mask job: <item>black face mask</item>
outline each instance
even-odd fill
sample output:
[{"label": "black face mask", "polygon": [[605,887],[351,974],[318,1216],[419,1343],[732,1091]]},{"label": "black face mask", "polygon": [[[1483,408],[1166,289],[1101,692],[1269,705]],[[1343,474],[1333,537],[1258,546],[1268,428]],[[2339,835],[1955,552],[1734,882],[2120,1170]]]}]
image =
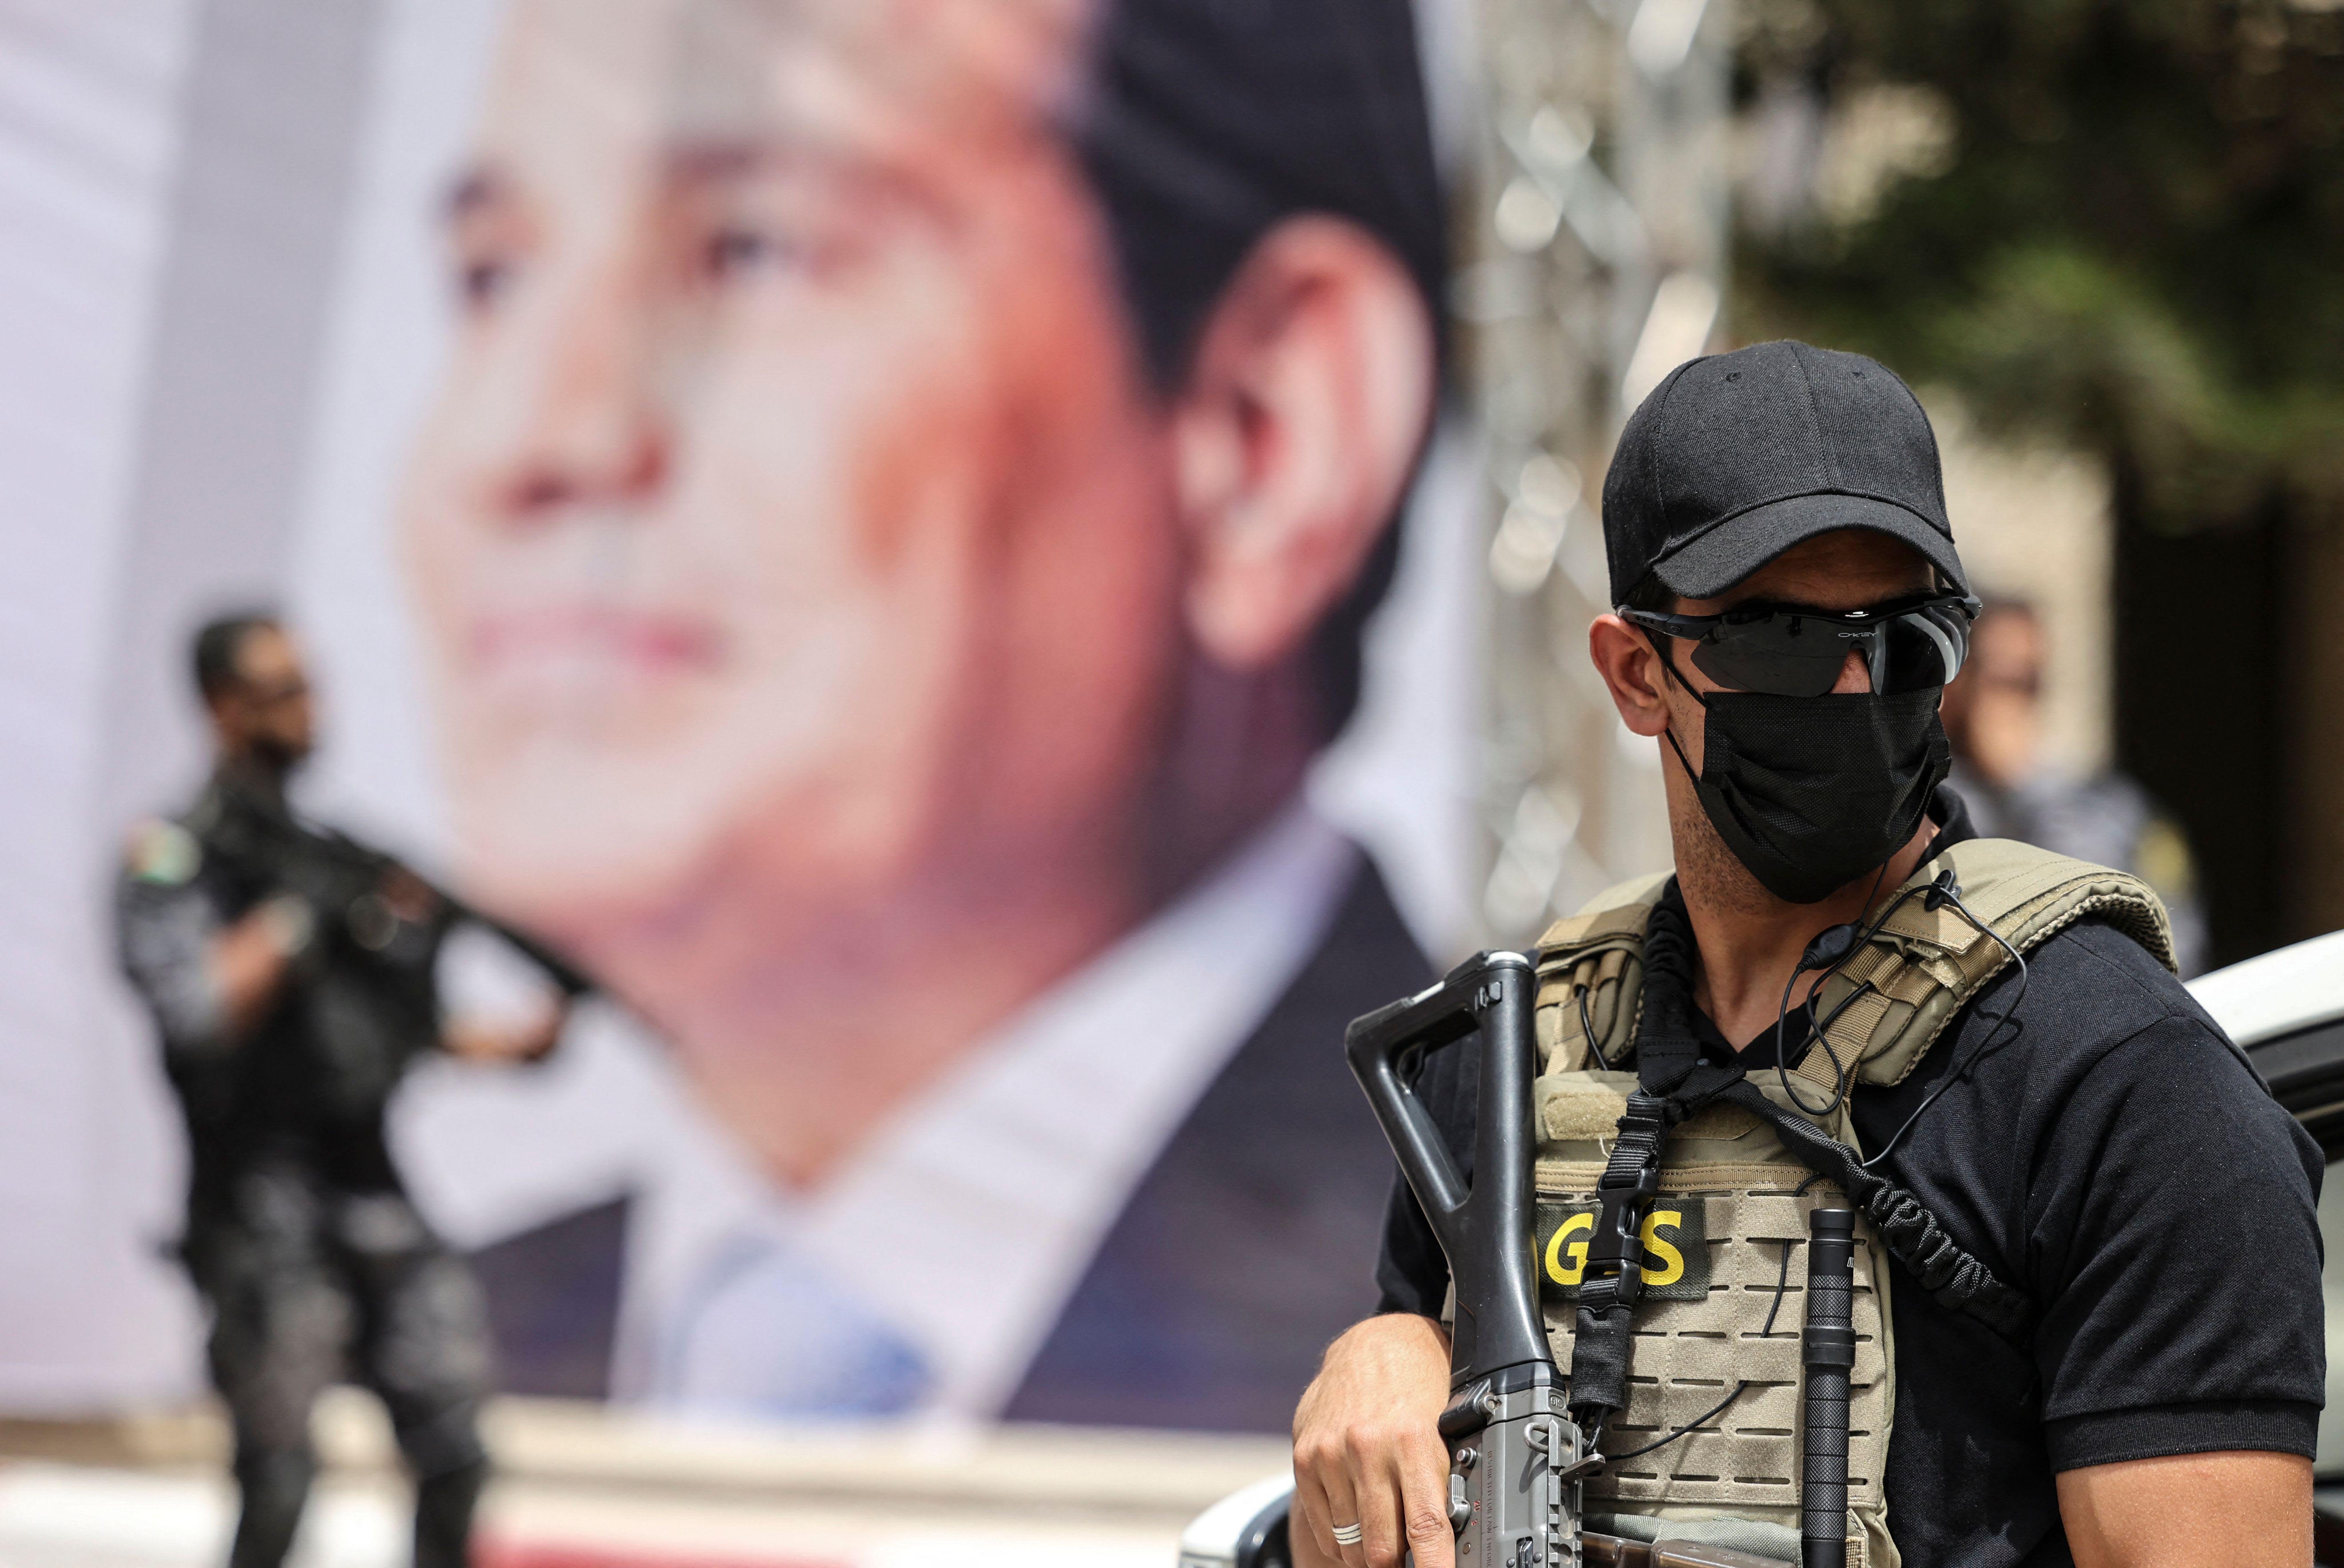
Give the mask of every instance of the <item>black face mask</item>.
[{"label": "black face mask", "polygon": [[[1721,837],[1763,886],[1789,903],[1814,904],[1884,864],[1916,831],[1934,791],[1951,769],[1950,745],[1937,714],[1941,687],[1887,695],[1868,693],[1798,697],[1729,692],[1693,694],[1706,711],[1704,766],[1694,781],[1699,800]],[[1693,773],[1672,732],[1668,740],[1691,777]]]}]

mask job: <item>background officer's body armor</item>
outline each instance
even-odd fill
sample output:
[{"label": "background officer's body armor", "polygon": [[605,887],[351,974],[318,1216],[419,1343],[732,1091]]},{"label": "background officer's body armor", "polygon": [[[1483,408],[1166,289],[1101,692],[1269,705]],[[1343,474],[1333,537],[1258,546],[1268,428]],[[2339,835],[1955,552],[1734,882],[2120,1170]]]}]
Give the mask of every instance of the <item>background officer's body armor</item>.
[{"label": "background officer's body armor", "polygon": [[[1662,1147],[1658,1198],[1644,1222],[1644,1290],[1634,1309],[1627,1405],[1613,1420],[1605,1449],[1622,1455],[1692,1423],[1744,1384],[1723,1411],[1642,1457],[1620,1457],[1583,1483],[1588,1529],[1649,1540],[1666,1518],[1670,1534],[1797,1562],[1801,1515],[1801,1337],[1809,1211],[1851,1205],[1839,1183],[1812,1174],[1766,1121],[1745,1108],[1717,1099],[1675,1126]],[[1601,1176],[1634,1088],[1646,924],[1668,878],[1658,875],[1610,891],[1541,937],[1537,999],[1538,1269],[1549,1332],[1559,1366],[1572,1365],[1575,1298]],[[1816,1011],[1839,1065],[1818,1042],[1791,1074],[1809,1108],[1831,1102],[1842,1067],[1864,1085],[1892,1085],[1909,1076],[1970,997],[2010,961],[2010,954],[1950,908],[1911,898],[1819,990]],[[2007,841],[1972,839],[1933,858],[1904,885],[1916,889],[1952,870],[1966,906],[2020,954],[2086,915],[2117,925],[2171,966],[2167,916],[2153,893],[2133,877]],[[1894,1353],[1887,1254],[1879,1226],[1858,1201],[1848,1485],[1848,1562],[1869,1568],[1895,1568],[1882,1485],[1894,1408]],[[1819,1126],[1829,1137],[1861,1151],[1843,1096]],[[1791,1106],[1769,1072],[1748,1081],[1778,1108]],[[1590,1055],[1590,1032],[1610,1071]]]},{"label": "background officer's body armor", "polygon": [[440,1023],[433,969],[440,946],[455,916],[443,899],[422,922],[400,919],[381,896],[380,884],[395,862],[343,836],[304,824],[250,788],[217,776],[186,814],[162,829],[185,835],[179,864],[132,868],[123,891],[126,941],[133,941],[142,905],[159,910],[197,897],[219,926],[234,924],[264,901],[288,892],[298,895],[315,915],[315,932],[277,1005],[233,1047],[209,1047],[168,1037],[180,1032],[166,1018],[166,1063],[187,1118],[190,1142],[190,1220],[198,1225],[228,1204],[239,1174],[262,1165],[297,1167],[325,1187],[349,1193],[399,1193],[402,1188],[388,1151],[383,1123],[389,1098],[413,1060],[437,1046]]}]

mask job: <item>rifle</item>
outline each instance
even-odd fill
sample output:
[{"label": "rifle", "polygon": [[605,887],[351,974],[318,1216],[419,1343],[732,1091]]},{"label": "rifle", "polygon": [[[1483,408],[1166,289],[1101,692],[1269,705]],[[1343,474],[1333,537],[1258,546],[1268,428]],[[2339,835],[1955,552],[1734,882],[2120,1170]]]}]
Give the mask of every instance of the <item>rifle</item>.
[{"label": "rifle", "polygon": [[[261,895],[290,892],[308,905],[316,923],[313,947],[300,960],[290,1001],[307,1013],[308,1033],[326,1057],[328,1098],[350,1110],[380,1100],[416,1056],[438,1044],[442,1030],[435,965],[448,935],[460,924],[471,923],[510,942],[569,999],[594,990],[593,982],[541,943],[439,887],[394,857],[338,832],[307,825],[232,784],[222,782],[197,830],[205,851]],[[397,884],[405,880],[419,908],[402,909]]]},{"label": "rifle", "polygon": [[[1475,1568],[1582,1568],[1580,1519],[1583,1434],[1567,1411],[1563,1380],[1551,1353],[1531,1273],[1534,1210],[1531,1090],[1535,1069],[1533,1037],[1534,964],[1521,953],[1482,952],[1460,965],[1435,986],[1353,1022],[1345,1035],[1349,1059],[1449,1260],[1456,1301],[1450,1403],[1438,1422],[1450,1456],[1449,1509],[1460,1562]],[[1412,1083],[1423,1057],[1470,1038],[1480,1041],[1480,1098],[1472,1182],[1468,1186]]]},{"label": "rifle", "polygon": [[[1460,965],[1435,986],[1357,1020],[1346,1033],[1347,1056],[1449,1260],[1455,1294],[1450,1402],[1438,1421],[1451,1459],[1449,1509],[1460,1563],[1472,1568],[1734,1568],[1774,1560],[1675,1539],[1648,1543],[1580,1530],[1582,1479],[1603,1464],[1567,1411],[1568,1391],[1551,1353],[1532,1278],[1535,1140],[1531,1109],[1535,963],[1522,954],[1486,951]],[[1802,1555],[1804,1568],[1842,1568],[1844,1559],[1852,1330],[1854,1213],[1825,1208],[1810,1216]],[[1478,1038],[1480,1075],[1472,1183],[1468,1187],[1412,1084],[1425,1055]]]}]

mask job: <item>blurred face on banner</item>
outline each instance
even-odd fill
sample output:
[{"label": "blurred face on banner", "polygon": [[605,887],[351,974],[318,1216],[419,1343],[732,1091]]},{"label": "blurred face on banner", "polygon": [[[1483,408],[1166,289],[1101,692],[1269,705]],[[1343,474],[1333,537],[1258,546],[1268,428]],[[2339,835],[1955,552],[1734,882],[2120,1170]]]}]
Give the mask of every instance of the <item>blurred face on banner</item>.
[{"label": "blurred face on banner", "polygon": [[935,974],[965,949],[984,978],[931,1012],[937,1039],[964,1039],[1098,948],[1291,794],[1319,734],[1302,654],[1313,626],[1348,590],[1399,502],[1430,411],[1430,320],[1408,269],[1356,226],[1290,217],[1262,238],[1203,326],[1177,387],[1150,379],[1100,205],[1066,130],[1081,97],[1092,7],[1079,0],[520,0],[445,228],[461,324],[444,389],[417,451],[403,509],[407,558],[431,650],[455,821],[470,884],[485,901],[567,940],[688,1047],[732,1031],[773,1052],[776,998],[862,975],[883,948]]},{"label": "blurred face on banner", "polygon": [[882,884],[952,837],[1031,836],[1130,786],[1172,643],[1174,538],[1163,524],[1163,430],[1147,406],[1092,203],[1046,116],[1069,90],[1077,8],[1069,3],[776,4],[535,0],[517,15],[471,173],[453,197],[450,236],[465,314],[456,368],[417,463],[409,538],[440,657],[461,833],[483,891],[548,916],[650,905],[706,875],[715,856],[822,903]]}]

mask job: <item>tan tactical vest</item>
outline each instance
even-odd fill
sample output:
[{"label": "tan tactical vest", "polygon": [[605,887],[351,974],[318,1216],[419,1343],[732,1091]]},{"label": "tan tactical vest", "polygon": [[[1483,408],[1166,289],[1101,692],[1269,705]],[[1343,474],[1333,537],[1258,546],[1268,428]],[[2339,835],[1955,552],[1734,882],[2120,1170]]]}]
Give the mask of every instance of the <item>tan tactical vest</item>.
[{"label": "tan tactical vest", "polygon": [[[1629,1406],[1614,1417],[1603,1446],[1615,1453],[1651,1442],[1696,1420],[1746,1379],[1749,1386],[1720,1414],[1647,1456],[1622,1459],[1584,1485],[1588,1528],[1642,1535],[1634,1517],[1720,1521],[1703,1533],[1796,1562],[1800,1511],[1801,1339],[1808,1211],[1848,1199],[1792,1158],[1767,1125],[1742,1108],[1716,1102],[1679,1126],[1663,1147],[1660,1199],[1645,1223],[1644,1295],[1635,1310]],[[1543,934],[1537,973],[1539,1269],[1550,1337],[1560,1365],[1571,1365],[1572,1301],[1601,1173],[1634,1074],[1646,920],[1667,878],[1656,875],[1615,888]],[[1894,1085],[1910,1074],[1967,998],[2011,960],[1948,905],[1931,912],[1915,896],[1821,988],[1817,1016],[1826,1017],[1867,982],[1826,1031],[1831,1046],[1864,1085]],[[1917,869],[1909,888],[1952,868],[1967,907],[2021,953],[2087,914],[2114,923],[2172,967],[2170,931],[2162,904],[2137,878],[2005,840],[1971,840],[1945,851]],[[1895,1398],[1886,1253],[1859,1210],[1849,1485],[1850,1568],[1898,1568],[1881,1486]],[[1832,1099],[1835,1069],[1820,1043],[1792,1074],[1809,1107]],[[1844,1107],[1819,1124],[1830,1136],[1860,1148]],[[1750,1079],[1775,1104],[1787,1104],[1771,1070]],[[1588,1052],[1589,1027],[1613,1071],[1596,1067]]]}]

